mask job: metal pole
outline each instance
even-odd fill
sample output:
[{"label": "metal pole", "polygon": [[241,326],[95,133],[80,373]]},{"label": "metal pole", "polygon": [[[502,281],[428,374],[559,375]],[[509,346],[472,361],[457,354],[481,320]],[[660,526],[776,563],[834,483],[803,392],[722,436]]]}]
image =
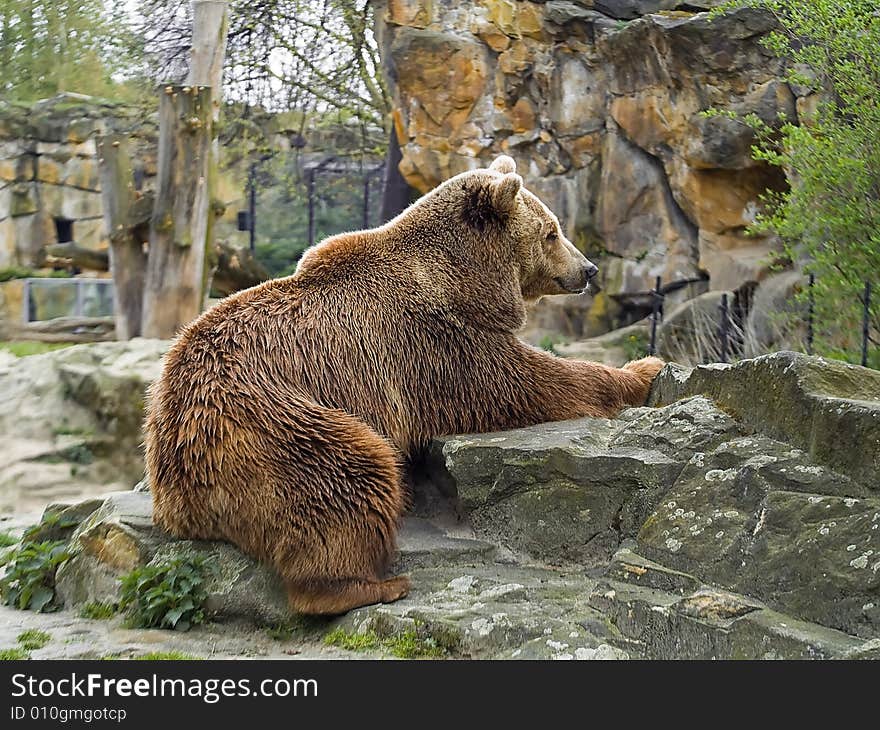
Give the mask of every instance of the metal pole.
[{"label": "metal pole", "polygon": [[249,176],[249,194],[248,217],[249,239],[249,247],[252,254],[255,253],[255,219],[256,197],[255,192],[256,164],[252,163],[250,167]]},{"label": "metal pole", "polygon": [[721,314],[719,328],[719,333],[721,344],[720,361],[724,363],[728,362],[728,298],[726,293],[721,296],[720,310]]},{"label": "metal pole", "polygon": [[870,307],[871,287],[870,281],[865,282],[864,298],[863,302],[864,306],[863,312],[862,333],[861,365],[867,367],[868,347]]},{"label": "metal pole", "polygon": [[812,355],[813,353],[814,325],[814,291],[815,275],[810,272],[809,277],[807,335],[807,354]]},{"label": "metal pole", "polygon": [[662,297],[660,292],[661,286],[661,277],[657,276],[655,283],[655,287],[652,293],[652,306],[651,329],[648,355],[656,355],[656,337],[660,308],[660,304]]},{"label": "metal pole", "polygon": [[307,182],[308,204],[308,246],[314,245],[315,239],[314,197],[315,183],[314,168],[308,169]]},{"label": "metal pole", "polygon": [[363,203],[363,229],[369,229],[369,215],[370,185],[370,173],[368,172],[365,176],[364,180]]}]

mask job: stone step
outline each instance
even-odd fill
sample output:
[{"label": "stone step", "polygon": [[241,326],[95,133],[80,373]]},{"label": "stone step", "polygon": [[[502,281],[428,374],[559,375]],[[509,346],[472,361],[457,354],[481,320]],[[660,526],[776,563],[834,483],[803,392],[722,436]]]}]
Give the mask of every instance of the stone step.
[{"label": "stone step", "polygon": [[625,659],[629,655],[616,644],[625,644],[600,613],[587,604],[596,582],[579,572],[555,570],[544,567],[493,564],[463,569],[456,566],[416,570],[412,572],[413,587],[409,596],[399,602],[359,608],[337,621],[336,629],[357,636],[372,635],[391,640],[408,637],[423,649],[434,648],[440,655],[456,658],[536,659]]}]

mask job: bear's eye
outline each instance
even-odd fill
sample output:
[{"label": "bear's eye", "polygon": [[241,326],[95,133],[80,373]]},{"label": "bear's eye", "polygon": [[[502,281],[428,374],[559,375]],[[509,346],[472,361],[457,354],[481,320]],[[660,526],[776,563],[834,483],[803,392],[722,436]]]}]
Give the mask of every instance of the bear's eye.
[{"label": "bear's eye", "polygon": [[552,231],[547,234],[546,240],[550,242],[556,241],[558,238],[558,234],[554,231]]}]

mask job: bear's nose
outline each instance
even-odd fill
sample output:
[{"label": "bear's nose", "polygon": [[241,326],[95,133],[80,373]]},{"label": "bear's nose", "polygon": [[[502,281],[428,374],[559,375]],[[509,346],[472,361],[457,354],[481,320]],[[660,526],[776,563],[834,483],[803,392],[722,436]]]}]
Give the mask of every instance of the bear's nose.
[{"label": "bear's nose", "polygon": [[588,281],[593,279],[598,273],[599,269],[596,265],[592,263],[588,263],[586,267],[585,266],[585,271],[586,277]]}]

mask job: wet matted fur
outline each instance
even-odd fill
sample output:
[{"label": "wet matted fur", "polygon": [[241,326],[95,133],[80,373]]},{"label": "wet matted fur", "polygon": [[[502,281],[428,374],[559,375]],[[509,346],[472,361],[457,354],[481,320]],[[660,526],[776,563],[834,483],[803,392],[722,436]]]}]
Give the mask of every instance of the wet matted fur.
[{"label": "wet matted fur", "polygon": [[556,217],[523,186],[510,157],[500,157],[490,168],[454,176],[381,228],[331,237],[307,251],[292,277],[273,280],[226,298],[185,328],[166,357],[161,377],[151,388],[146,419],[146,458],[157,524],[179,537],[227,540],[275,567],[285,581],[292,610],[327,615],[405,596],[409,583],[405,577],[385,577],[405,499],[401,462],[436,435],[495,431],[584,416],[610,417],[626,406],[643,404],[662,362],[651,357],[616,368],[594,363],[562,359],[524,344],[515,334],[525,322],[525,301],[539,296],[584,290],[597,269],[564,237]]}]

